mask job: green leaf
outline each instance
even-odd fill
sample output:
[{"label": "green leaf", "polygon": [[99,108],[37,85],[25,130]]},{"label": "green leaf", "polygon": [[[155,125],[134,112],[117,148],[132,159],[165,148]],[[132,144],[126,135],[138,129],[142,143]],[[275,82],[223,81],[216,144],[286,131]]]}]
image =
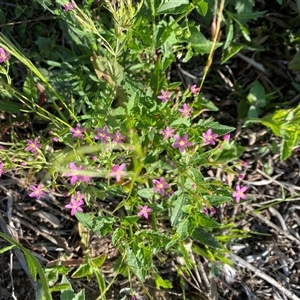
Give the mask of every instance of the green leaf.
[{"label": "green leaf", "polygon": [[65,290],[69,288],[70,286],[70,282],[69,284],[65,283],[61,283],[63,284],[58,284],[50,288],[51,293],[52,292],[55,292]]},{"label": "green leaf", "polygon": [[194,180],[195,183],[200,184],[200,183],[205,181],[204,177],[201,172],[197,169],[195,168],[191,168],[190,170],[189,168],[188,174],[192,176]]},{"label": "green leaf", "polygon": [[192,235],[192,238],[203,244],[213,248],[221,248],[220,244],[218,243],[212,235],[203,229],[199,227],[197,227],[194,231]]},{"label": "green leaf", "polygon": [[100,268],[102,266],[106,259],[107,255],[104,253],[101,255],[91,259],[91,264],[93,267]]},{"label": "green leaf", "polygon": [[93,274],[93,267],[86,262],[84,263],[78,267],[78,269],[72,274],[72,278],[76,278],[89,277]]},{"label": "green leaf", "polygon": [[258,12],[250,13],[242,13],[236,14],[234,15],[236,19],[240,21],[242,23],[246,23],[250,20],[258,18],[264,15],[267,11],[267,10]]},{"label": "green leaf", "polygon": [[[100,268],[99,270],[98,268],[94,270],[94,273],[96,277],[98,285],[99,288],[101,293],[103,294],[103,291],[107,290],[106,289],[105,279],[101,272],[100,273]],[[101,299],[106,300],[106,298],[104,294]]]},{"label": "green leaf", "polygon": [[202,0],[195,0],[194,3],[194,4],[196,7],[196,9],[200,15],[205,16],[207,14],[208,8],[208,3],[206,1]]},{"label": "green leaf", "polygon": [[15,248],[17,246],[13,245],[9,245],[11,246],[7,246],[0,249],[0,254],[2,254],[6,252]]},{"label": "green leaf", "polygon": [[226,28],[227,32],[227,35],[226,40],[223,46],[224,49],[228,48],[233,39],[234,32],[234,28],[232,19],[230,17],[229,20],[227,22],[229,23]]},{"label": "green leaf", "polygon": [[20,113],[21,105],[15,102],[11,101],[4,101],[0,100],[0,111],[8,112],[11,113],[16,114]]},{"label": "green leaf", "polygon": [[238,14],[247,13],[251,13],[255,5],[255,1],[253,0],[235,0],[235,9],[237,10]]},{"label": "green leaf", "polygon": [[195,215],[195,220],[196,224],[204,228],[219,228],[220,226],[220,224],[216,221],[205,214],[203,213],[197,213],[199,214]]},{"label": "green leaf", "polygon": [[124,236],[124,232],[122,228],[118,228],[113,232],[112,239],[112,244],[115,246],[117,246],[120,242]]},{"label": "green leaf", "polygon": [[143,188],[145,189],[141,189],[137,191],[138,195],[143,198],[150,199],[153,197],[154,193],[153,188]]},{"label": "green leaf", "polygon": [[159,56],[155,64],[155,67],[152,73],[150,80],[150,84],[155,94],[159,94],[159,93],[166,85],[166,80],[164,72],[162,68],[161,59]]},{"label": "green leaf", "polygon": [[83,288],[82,290],[78,292],[72,300],[85,300],[85,291]]},{"label": "green leaf", "polygon": [[183,240],[190,236],[194,227],[194,222],[192,222],[191,218],[187,217],[176,226],[176,232],[178,233],[177,238],[177,240]]},{"label": "green leaf", "polygon": [[99,234],[100,233],[104,235],[108,233],[112,232],[112,227],[115,222],[115,218],[113,217],[106,216],[104,217],[100,216],[96,217],[92,217],[86,213],[76,212],[76,217],[83,226],[89,230]]},{"label": "green leaf", "polygon": [[24,253],[24,255],[26,259],[26,261],[28,265],[29,271],[34,280],[36,281],[37,271],[36,267],[33,260],[32,261],[32,257],[27,253]]},{"label": "green leaf", "polygon": [[222,59],[221,64],[223,64],[236,54],[244,47],[241,45],[234,44],[227,49],[223,51],[222,55]]},{"label": "green leaf", "polygon": [[183,217],[184,214],[181,208],[185,203],[185,195],[183,194],[179,195],[175,201],[172,201],[172,199],[173,197],[177,193],[175,192],[170,199],[172,202],[171,217],[171,225],[173,226],[177,226],[179,219]]},{"label": "green leaf", "polygon": [[293,58],[289,63],[288,65],[288,69],[293,70],[299,70],[300,68],[300,51],[298,51]]},{"label": "green leaf", "polygon": [[76,215],[76,217],[80,223],[82,223],[83,226],[91,231],[93,230],[93,226],[94,222],[92,216],[88,214],[79,212],[77,212]]},{"label": "green leaf", "polygon": [[168,2],[163,4],[157,9],[156,14],[167,14],[165,13],[174,14],[179,14],[183,13],[183,11],[187,9],[188,12],[187,6],[188,8],[189,6],[189,1],[187,0],[169,0]]},{"label": "green leaf", "polygon": [[213,158],[214,162],[218,162],[226,164],[232,161],[237,159],[241,156],[245,149],[245,148],[239,145],[233,144],[235,143],[223,143],[221,148],[216,151],[213,156]]},{"label": "green leaf", "polygon": [[154,273],[154,275],[153,273],[156,285],[157,290],[158,289],[162,288],[167,289],[171,289],[173,288],[172,283],[168,280],[163,279],[158,273]]},{"label": "green leaf", "polygon": [[144,268],[140,265],[138,260],[136,256],[132,250],[128,248],[127,247],[126,252],[125,260],[128,266],[132,271],[138,278],[141,282],[144,282],[145,280],[145,272]]},{"label": "green leaf", "polygon": [[73,300],[74,296],[74,292],[72,287],[69,281],[65,275],[62,276],[61,284],[68,284],[68,288],[67,288],[63,291],[61,291],[61,297],[60,295],[61,300]]},{"label": "green leaf", "polygon": [[[206,39],[204,35],[200,32],[200,30],[199,26],[190,28],[191,33],[190,37],[185,41],[189,42],[196,53],[201,55],[209,53],[212,46],[212,42]],[[218,43],[217,42],[216,48],[220,46],[222,44]]]},{"label": "green leaf", "polygon": [[260,108],[265,107],[266,103],[266,97],[265,90],[262,84],[260,84],[260,82],[256,80],[253,84],[247,97],[247,99],[250,103],[256,107]]},{"label": "green leaf", "polygon": [[139,218],[138,216],[126,216],[122,218],[121,224],[125,226],[136,224],[136,223]]}]

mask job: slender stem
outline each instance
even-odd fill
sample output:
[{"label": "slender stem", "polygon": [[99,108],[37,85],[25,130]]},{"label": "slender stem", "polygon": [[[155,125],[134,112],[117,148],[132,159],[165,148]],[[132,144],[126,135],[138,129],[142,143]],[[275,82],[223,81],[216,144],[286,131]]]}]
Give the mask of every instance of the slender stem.
[{"label": "slender stem", "polygon": [[[212,63],[214,53],[216,44],[220,33],[220,29],[222,18],[222,14],[224,9],[225,1],[226,0],[221,0],[220,3],[218,11],[217,19],[215,28],[215,32],[213,34],[213,39],[212,44],[209,55],[208,57],[206,67],[205,65],[203,76],[199,86],[201,90],[206,77],[209,69]],[[215,0],[215,9],[216,11],[217,7],[218,0]],[[215,21],[215,15],[213,21],[214,23]]]}]

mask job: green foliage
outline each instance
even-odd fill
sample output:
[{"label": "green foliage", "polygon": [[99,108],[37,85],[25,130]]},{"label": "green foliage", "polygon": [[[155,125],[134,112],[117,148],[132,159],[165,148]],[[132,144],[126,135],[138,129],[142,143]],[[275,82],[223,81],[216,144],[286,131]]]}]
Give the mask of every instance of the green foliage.
[{"label": "green foliage", "polygon": [[[80,202],[76,198],[71,210],[84,229],[79,229],[82,240],[86,235],[83,230],[103,236],[109,236],[113,245],[119,250],[120,257],[114,266],[115,275],[134,276],[143,284],[148,275],[153,277],[158,288],[169,288],[173,285],[158,274],[154,259],[164,254],[183,256],[187,268],[192,268],[194,263],[190,256],[191,252],[213,261],[229,262],[224,256],[225,245],[231,238],[218,236],[223,226],[205,211],[232,200],[232,189],[218,179],[205,177],[207,170],[221,169],[226,173],[237,175],[235,168],[244,148],[224,139],[234,128],[217,123],[211,118],[204,119],[203,112],[219,110],[212,102],[206,100],[203,94],[182,87],[181,82],[170,82],[167,72],[177,60],[177,55],[184,53],[183,62],[187,62],[194,56],[210,55],[222,45],[222,64],[252,42],[247,22],[262,16],[265,12],[253,12],[254,1],[227,1],[224,16],[226,23],[227,38],[224,43],[210,41],[204,34],[201,27],[187,17],[192,11],[208,18],[213,8],[212,1],[197,0],[143,1],[85,1],[84,6],[74,5],[72,10],[64,11],[61,6],[67,1],[35,1],[35,5],[44,10],[55,20],[54,28],[61,40],[55,41],[51,35],[38,34],[34,39],[32,45],[36,50],[30,58],[14,38],[10,30],[0,33],[0,47],[10,53],[10,59],[1,65],[1,110],[21,115],[25,113],[35,120],[44,122],[46,128],[39,132],[41,145],[33,159],[27,160],[33,174],[41,169],[48,171],[42,183],[52,182],[46,187],[66,191],[73,197],[82,193],[85,204],[83,213],[73,208]],[[33,278],[40,277],[45,299],[51,300],[51,292],[60,291],[62,300],[86,298],[83,290],[75,294],[67,277],[69,269],[60,265],[44,270],[28,250],[9,238],[11,244],[23,251]],[[284,138],[281,150],[281,159],[287,158],[300,139],[296,125],[299,121],[298,109],[278,112],[261,119],[262,123]],[[104,299],[109,288],[101,271],[107,255],[91,257],[88,241],[81,241],[84,246],[84,262],[71,274],[73,278],[96,279],[99,290],[99,299]],[[259,118],[268,96],[259,81],[255,81],[240,106],[248,119]],[[20,87],[15,84],[11,74],[16,64],[22,65],[23,71]],[[25,141],[18,141],[16,136],[13,141],[21,159],[31,157],[29,153],[24,154]],[[12,164],[10,149],[2,152],[5,167]],[[112,198],[115,206],[112,210],[104,209],[102,203]],[[212,141],[205,139],[210,129],[215,136]],[[164,132],[169,126],[174,132],[167,138]],[[163,180],[167,187],[160,187],[157,180]],[[77,123],[85,132],[76,133]],[[42,25],[39,32],[47,33],[47,28]],[[184,104],[191,110],[184,115]],[[125,141],[116,140],[117,132]],[[123,165],[127,167],[120,171],[114,169]],[[60,141],[60,146],[53,142],[53,137]],[[212,273],[217,271],[217,266],[212,266]],[[51,138],[45,136],[44,132],[51,133]],[[72,169],[72,163],[76,165],[77,170]],[[2,251],[8,251],[12,247],[6,247]],[[23,13],[19,6],[18,16]],[[187,142],[189,146],[183,147],[182,143]],[[16,164],[15,169],[23,168]],[[69,183],[65,177],[72,178]]]}]

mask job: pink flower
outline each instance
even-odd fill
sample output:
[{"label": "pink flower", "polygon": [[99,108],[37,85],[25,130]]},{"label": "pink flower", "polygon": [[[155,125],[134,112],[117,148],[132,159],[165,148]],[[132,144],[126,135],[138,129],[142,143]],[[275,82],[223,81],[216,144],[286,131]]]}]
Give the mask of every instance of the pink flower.
[{"label": "pink flower", "polygon": [[76,126],[76,128],[72,128],[69,130],[73,133],[72,138],[76,138],[77,137],[82,139],[83,138],[83,134],[85,131],[85,129],[80,127],[82,126],[78,123]]},{"label": "pink flower", "polygon": [[34,141],[28,140],[28,139],[26,140],[27,144],[27,148],[26,146],[25,151],[30,151],[34,154],[37,154],[37,149],[41,148],[41,144],[39,143],[38,142],[38,138],[35,138]]},{"label": "pink flower", "polygon": [[43,190],[42,186],[40,183],[39,185],[35,187],[34,185],[31,185],[30,188],[32,191],[33,192],[29,194],[29,197],[36,197],[38,201],[39,199],[40,201],[40,198],[46,194]]},{"label": "pink flower", "polygon": [[123,141],[125,138],[125,136],[122,136],[119,130],[118,130],[115,135],[110,135],[113,140],[113,143],[123,143]]},{"label": "pink flower", "polygon": [[207,215],[210,215],[211,216],[215,214],[216,213],[216,209],[213,207],[209,208],[203,208],[202,211],[204,213]]},{"label": "pink flower", "polygon": [[191,93],[195,95],[197,95],[199,93],[200,89],[200,88],[195,85],[192,85],[190,88]]},{"label": "pink flower", "polygon": [[56,142],[60,141],[59,140],[59,138],[57,137],[53,137],[53,141]]},{"label": "pink flower", "polygon": [[66,12],[74,9],[74,5],[71,0],[68,4],[62,4],[62,6],[65,11]]},{"label": "pink flower", "polygon": [[124,163],[119,166],[115,165],[112,166],[112,171],[109,175],[112,177],[116,176],[116,181],[119,182],[120,182],[121,178],[121,176],[126,176],[126,172],[124,171],[123,171],[126,166],[125,163]]},{"label": "pink flower", "polygon": [[246,199],[247,197],[244,192],[249,188],[245,187],[247,186],[241,187],[238,185],[237,184],[235,192],[232,195],[232,196],[237,199],[235,199],[238,204],[240,201],[240,199]]},{"label": "pink flower", "polygon": [[76,196],[72,195],[72,198],[77,202],[83,201],[85,197],[85,195],[81,194],[78,190],[76,193]]},{"label": "pink flower", "polygon": [[191,116],[191,114],[193,111],[193,109],[189,107],[186,103],[184,103],[181,109],[178,110],[182,113],[182,117],[187,117]]},{"label": "pink flower", "polygon": [[209,212],[207,208],[203,208],[202,211],[204,214],[209,215]]},{"label": "pink flower", "polygon": [[230,134],[225,134],[223,137],[224,141],[229,141],[230,139]]},{"label": "pink flower", "polygon": [[188,134],[186,134],[182,137],[178,136],[180,135],[175,135],[176,142],[172,144],[172,147],[175,148],[179,148],[181,152],[184,152],[186,147],[191,146],[192,144],[192,143],[187,141],[188,137]]},{"label": "pink flower", "polygon": [[206,145],[208,144],[215,145],[215,140],[218,136],[218,134],[212,134],[212,129],[208,129],[208,131],[207,132],[202,134],[202,136],[204,139],[204,144]]},{"label": "pink flower", "polygon": [[170,138],[174,136],[173,132],[174,134],[175,129],[170,128],[172,127],[167,126],[166,129],[160,131],[160,134],[164,135],[164,140],[168,140],[166,139]]},{"label": "pink flower", "polygon": [[83,212],[83,210],[81,206],[84,205],[84,201],[83,200],[85,196],[80,194],[81,193],[77,192],[77,196],[75,197],[73,197],[72,195],[70,204],[65,205],[65,208],[70,209],[71,209],[71,216],[74,216],[77,211]]},{"label": "pink flower", "polygon": [[247,166],[247,162],[243,161],[241,161],[241,165],[243,166]]},{"label": "pink flower", "polygon": [[0,176],[1,178],[2,174],[6,173],[6,170],[4,168],[4,163],[1,162],[0,165]]},{"label": "pink flower", "polygon": [[164,178],[165,177],[161,177],[160,180],[153,180],[153,184],[155,185],[154,188],[154,192],[160,192],[163,197],[165,193],[164,189],[168,189],[170,186],[169,184],[165,183]]},{"label": "pink flower", "polygon": [[213,215],[217,212],[215,208],[213,207],[211,207],[210,210],[211,215]]},{"label": "pink flower", "polygon": [[171,100],[170,98],[171,92],[167,91],[161,90],[161,96],[160,94],[157,98],[161,100],[162,100],[163,103]]},{"label": "pink flower", "polygon": [[0,48],[0,63],[4,63],[2,62],[8,61],[10,56],[8,52],[7,52],[2,48]]},{"label": "pink flower", "polygon": [[88,183],[90,181],[90,177],[88,176],[80,175],[80,171],[85,169],[84,166],[78,167],[74,164],[76,163],[71,162],[69,165],[71,172],[67,173],[64,173],[63,176],[67,177],[71,177],[70,179],[70,183],[73,185],[78,182],[86,182]]},{"label": "pink flower", "polygon": [[22,166],[26,166],[27,164],[27,162],[26,161],[22,161],[21,164]]},{"label": "pink flower", "polygon": [[105,126],[103,130],[99,128],[97,128],[95,129],[97,133],[97,135],[95,137],[96,140],[99,140],[100,139],[104,144],[108,142],[108,138],[112,137],[110,136],[112,135],[108,133],[108,126]]},{"label": "pink flower", "polygon": [[140,216],[144,216],[147,220],[148,218],[148,213],[153,211],[152,210],[150,207],[149,209],[147,205],[144,206],[139,206],[140,212],[138,214],[139,218]]}]

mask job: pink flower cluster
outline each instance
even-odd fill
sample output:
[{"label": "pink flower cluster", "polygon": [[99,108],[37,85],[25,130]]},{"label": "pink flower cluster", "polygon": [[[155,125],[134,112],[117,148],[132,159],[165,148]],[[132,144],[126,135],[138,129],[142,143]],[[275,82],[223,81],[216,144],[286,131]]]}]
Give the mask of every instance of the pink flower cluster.
[{"label": "pink flower cluster", "polygon": [[[123,141],[125,138],[125,136],[121,135],[120,131],[118,129],[117,132],[114,134],[112,134],[108,132],[108,126],[106,126],[102,129],[98,128],[95,129],[96,133],[95,138],[97,140],[101,140],[101,142],[105,144],[109,142],[110,140],[114,143],[123,143]],[[74,138],[78,138],[82,139],[83,137],[83,135],[86,130],[84,127],[83,129],[79,123],[78,123],[75,128],[71,128],[70,130],[73,134],[72,137]]]}]

